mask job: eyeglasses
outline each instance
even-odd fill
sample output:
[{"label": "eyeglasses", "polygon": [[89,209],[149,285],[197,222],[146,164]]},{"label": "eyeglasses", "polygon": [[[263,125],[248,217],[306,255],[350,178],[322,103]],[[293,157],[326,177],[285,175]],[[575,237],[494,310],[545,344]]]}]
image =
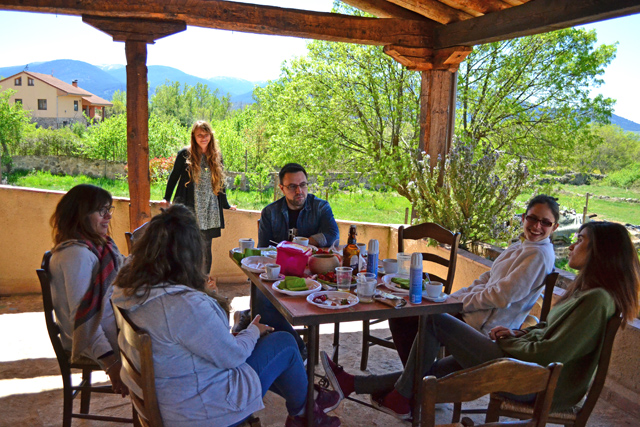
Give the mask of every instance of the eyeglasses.
[{"label": "eyeglasses", "polygon": [[546,228],[550,227],[554,225],[554,223],[550,221],[545,218],[541,219],[539,219],[536,217],[531,215],[527,215],[526,217],[525,215],[525,220],[534,225],[539,222],[541,226]]},{"label": "eyeglasses", "polygon": [[98,214],[103,217],[107,215],[107,213],[110,215],[112,215],[115,209],[115,205],[114,207],[113,205],[108,207],[103,207],[97,210]]},{"label": "eyeglasses", "polygon": [[286,186],[282,186],[290,191],[296,191],[299,187],[301,190],[305,190],[307,188],[308,184],[307,182],[303,182],[299,184],[290,184]]}]

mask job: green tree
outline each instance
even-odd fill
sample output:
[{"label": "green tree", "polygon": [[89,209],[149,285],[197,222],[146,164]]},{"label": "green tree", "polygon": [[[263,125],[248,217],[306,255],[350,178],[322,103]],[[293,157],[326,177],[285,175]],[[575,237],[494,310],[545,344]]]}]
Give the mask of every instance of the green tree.
[{"label": "green tree", "polygon": [[1,177],[2,169],[5,165],[10,168],[12,152],[19,146],[24,132],[28,130],[33,126],[30,123],[31,115],[29,111],[25,111],[20,103],[11,103],[10,98],[16,91],[9,89],[4,91],[0,92],[0,145],[2,149],[0,165],[0,179]]},{"label": "green tree", "polygon": [[577,167],[581,170],[590,172],[595,171],[605,174],[623,169],[631,165],[636,162],[640,162],[640,135],[632,132],[627,132],[618,126],[614,125],[593,125],[593,133],[599,137],[599,141],[591,147],[587,149],[583,147],[576,147]]},{"label": "green tree", "polygon": [[111,102],[112,102],[113,106],[106,109],[106,117],[110,117],[114,115],[126,114],[126,91],[116,90],[113,95]]},{"label": "green tree", "polygon": [[477,46],[460,66],[458,80],[457,134],[467,140],[489,145],[494,149],[504,151],[506,155],[524,155],[530,166],[537,167],[553,164],[567,165],[575,147],[591,146],[598,141],[588,125],[591,121],[607,123],[614,100],[598,96],[591,99],[589,90],[600,85],[604,69],[615,57],[616,46],[608,45],[595,46],[596,32],[570,28],[548,33]]},{"label": "green tree", "polygon": [[166,84],[158,86],[150,101],[150,111],[164,121],[175,117],[182,126],[191,126],[196,120],[205,120],[212,123],[225,119],[231,110],[230,95],[220,96],[218,88],[211,92],[209,86],[198,83],[194,87],[187,84],[181,86],[179,82],[167,82]]}]

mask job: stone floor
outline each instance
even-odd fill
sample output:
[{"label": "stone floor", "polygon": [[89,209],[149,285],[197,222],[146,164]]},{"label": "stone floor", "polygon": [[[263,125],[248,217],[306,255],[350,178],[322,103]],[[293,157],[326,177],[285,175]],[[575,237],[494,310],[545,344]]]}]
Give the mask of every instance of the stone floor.
[{"label": "stone floor", "polygon": [[[59,426],[62,418],[62,387],[57,364],[45,327],[39,294],[9,297],[0,297],[0,327],[3,343],[0,349],[0,426],[29,426],[38,427]],[[346,400],[332,413],[340,417],[343,426],[408,426],[409,424],[382,413]],[[350,372],[358,372],[360,353],[360,323],[348,323],[341,325],[340,363]],[[590,427],[619,426],[640,426],[640,420],[636,419],[603,401],[597,405],[589,423]],[[92,413],[127,416],[131,413],[129,400],[111,395],[93,395],[92,400]],[[282,426],[286,417],[283,399],[269,392],[264,399],[265,409],[257,413],[264,427]],[[397,355],[389,350],[375,347],[371,349],[368,373],[383,373],[399,369],[401,365]],[[233,311],[248,308],[248,283],[220,284],[220,291],[231,300]],[[321,349],[329,351],[331,347],[333,325],[321,328]],[[442,405],[436,414],[438,424],[450,422],[451,405]],[[114,426],[114,423],[79,420],[73,420],[73,426],[100,427]],[[472,403],[469,407],[480,407],[487,402],[486,398]],[[471,416],[477,424],[483,421],[482,416]],[[383,336],[389,331],[383,328],[378,333]],[[95,376],[106,382],[104,374]],[[316,373],[323,373],[320,367]],[[365,400],[367,396],[358,396]]]}]

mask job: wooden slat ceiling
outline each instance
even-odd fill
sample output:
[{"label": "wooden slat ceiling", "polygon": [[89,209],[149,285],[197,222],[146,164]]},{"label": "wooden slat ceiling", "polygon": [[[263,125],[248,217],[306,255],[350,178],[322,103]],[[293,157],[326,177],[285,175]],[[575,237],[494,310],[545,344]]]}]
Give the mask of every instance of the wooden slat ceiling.
[{"label": "wooden slat ceiling", "polygon": [[[640,12],[640,0],[343,0],[348,4],[372,14],[376,18],[365,18],[219,0],[12,0],[0,0],[0,10],[12,10],[75,15],[94,18],[163,20],[194,26],[246,32],[385,46],[385,51],[412,69],[431,69],[434,63],[444,67],[462,60],[474,45],[540,33]],[[428,61],[419,62],[420,55]]]}]

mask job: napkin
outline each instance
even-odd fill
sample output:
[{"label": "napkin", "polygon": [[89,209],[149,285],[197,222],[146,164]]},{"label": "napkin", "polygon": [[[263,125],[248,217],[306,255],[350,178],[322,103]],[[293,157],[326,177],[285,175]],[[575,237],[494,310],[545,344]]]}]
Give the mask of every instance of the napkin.
[{"label": "napkin", "polygon": [[244,251],[244,253],[236,252],[233,253],[233,259],[239,264],[243,258],[251,256],[259,256],[261,255],[261,251],[257,249],[247,248]]},{"label": "napkin", "polygon": [[281,282],[279,286],[280,289],[286,289],[292,291],[300,291],[307,290],[306,282],[303,278],[292,276],[286,276],[284,281]]}]

